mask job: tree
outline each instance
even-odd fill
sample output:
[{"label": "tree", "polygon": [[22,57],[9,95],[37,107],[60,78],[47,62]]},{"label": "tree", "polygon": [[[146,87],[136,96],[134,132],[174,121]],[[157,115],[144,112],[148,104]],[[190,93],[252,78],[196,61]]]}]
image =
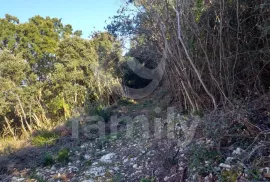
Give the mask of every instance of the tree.
[{"label": "tree", "polygon": [[73,34],[76,36],[81,37],[82,35],[82,31],[80,30],[76,30]]},{"label": "tree", "polygon": [[107,32],[94,32],[92,36],[92,41],[96,51],[98,55],[98,61],[101,67],[111,74],[116,76],[120,76],[119,64],[121,61],[121,56],[122,52],[121,47],[122,46],[120,41],[118,40],[113,36]]},{"label": "tree", "polygon": [[110,104],[108,103],[114,87],[119,87],[120,85],[115,75],[118,63],[121,59],[121,50],[120,43],[117,39],[106,32],[95,33],[90,40],[81,38],[82,32],[79,30],[74,32],[71,25],[63,25],[61,19],[37,16],[30,18],[28,22],[20,24],[16,17],[7,14],[6,17],[0,20],[0,79],[1,83],[0,94],[0,133],[2,128],[7,132],[3,135],[15,135],[14,129],[18,127],[18,135],[25,133],[31,132],[35,129],[41,128],[47,125],[51,126],[56,121],[63,120],[71,117],[74,109],[80,107],[85,107],[86,102],[98,102],[102,105]]},{"label": "tree", "polygon": [[92,78],[93,73],[92,69],[96,63],[96,54],[89,41],[82,39],[78,37],[72,37],[64,39],[60,42],[57,51],[57,57],[53,67],[53,73],[51,74],[50,81],[47,88],[52,93],[47,96],[46,100],[50,101],[49,106],[53,113],[57,113],[58,111],[64,113],[66,117],[70,116],[70,111],[74,108],[83,106],[85,99],[85,94],[87,87],[90,87],[93,77]]},{"label": "tree", "polygon": [[[27,119],[27,111],[26,107],[29,102],[25,102],[21,99],[26,92],[26,89],[28,80],[27,77],[30,71],[30,68],[27,62],[22,59],[20,55],[16,56],[7,51],[5,50],[0,53],[0,82],[1,80],[0,97],[1,102],[0,109],[0,124],[4,123],[9,124],[9,115],[14,119],[19,118],[20,123],[25,133],[27,129],[31,130],[31,127]],[[23,98],[27,100],[26,96]]]},{"label": "tree", "polygon": [[1,49],[7,48],[14,54],[22,53],[24,59],[28,61],[33,71],[39,75],[40,79],[45,79],[51,68],[55,59],[55,53],[57,46],[59,39],[67,30],[69,34],[72,29],[71,25],[67,28],[62,26],[61,20],[54,18],[52,19],[49,17],[44,18],[40,16],[31,17],[28,22],[21,24],[16,24],[12,20],[15,18],[9,15],[4,19],[0,19],[0,40],[3,40],[0,46]]},{"label": "tree", "polygon": [[8,22],[19,24],[19,19],[17,17],[9,15],[10,14],[5,14],[5,18],[6,18]]}]

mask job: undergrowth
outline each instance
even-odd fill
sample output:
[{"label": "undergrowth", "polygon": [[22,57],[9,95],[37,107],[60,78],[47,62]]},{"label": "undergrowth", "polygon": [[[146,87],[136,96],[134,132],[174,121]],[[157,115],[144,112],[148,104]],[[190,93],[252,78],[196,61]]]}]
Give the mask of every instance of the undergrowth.
[{"label": "undergrowth", "polygon": [[40,146],[38,147],[42,146],[49,145],[54,145],[59,137],[60,137],[57,133],[50,131],[39,131],[37,135],[33,136],[31,140],[33,145],[36,146]]},{"label": "undergrowth", "polygon": [[69,153],[69,149],[65,148],[63,148],[59,150],[57,156],[57,161],[60,162],[68,162],[69,160],[70,154]]}]

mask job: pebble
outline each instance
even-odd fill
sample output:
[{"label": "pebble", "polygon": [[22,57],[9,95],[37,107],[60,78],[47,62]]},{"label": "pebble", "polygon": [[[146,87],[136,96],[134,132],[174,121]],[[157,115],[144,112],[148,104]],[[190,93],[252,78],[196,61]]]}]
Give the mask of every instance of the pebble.
[{"label": "pebble", "polygon": [[26,180],[23,178],[12,177],[11,180],[13,182],[20,182]]},{"label": "pebble", "polygon": [[130,160],[128,158],[124,160],[123,163],[126,163]]},{"label": "pebble", "polygon": [[51,169],[52,170],[54,170],[52,171],[56,170],[56,167],[54,166],[52,166]]},{"label": "pebble", "polygon": [[226,168],[227,169],[231,169],[231,166],[227,164],[221,163],[220,163],[219,167]]},{"label": "pebble", "polygon": [[231,157],[227,157],[225,161],[226,164],[230,164],[233,160],[235,158]]},{"label": "pebble", "polygon": [[164,181],[167,181],[171,178],[167,176],[166,176],[164,179]]},{"label": "pebble", "polygon": [[234,155],[239,155],[244,151],[240,148],[238,148],[231,153]]},{"label": "pebble", "polygon": [[101,157],[100,160],[102,162],[107,163],[111,163],[112,161],[112,159],[117,155],[114,153],[110,153],[108,154],[107,154]]}]

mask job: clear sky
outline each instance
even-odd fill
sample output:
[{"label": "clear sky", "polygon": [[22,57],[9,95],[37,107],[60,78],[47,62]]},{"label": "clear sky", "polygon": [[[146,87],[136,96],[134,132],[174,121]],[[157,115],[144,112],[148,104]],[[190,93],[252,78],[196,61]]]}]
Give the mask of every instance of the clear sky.
[{"label": "clear sky", "polygon": [[103,30],[104,26],[106,26],[105,20],[108,20],[109,17],[115,15],[120,6],[124,4],[124,0],[0,0],[0,18],[4,17],[6,13],[15,16],[19,18],[21,22],[25,22],[31,17],[38,15],[45,17],[47,16],[61,18],[64,24],[70,24],[73,26],[73,30],[83,30],[83,37],[88,37],[93,30]]}]

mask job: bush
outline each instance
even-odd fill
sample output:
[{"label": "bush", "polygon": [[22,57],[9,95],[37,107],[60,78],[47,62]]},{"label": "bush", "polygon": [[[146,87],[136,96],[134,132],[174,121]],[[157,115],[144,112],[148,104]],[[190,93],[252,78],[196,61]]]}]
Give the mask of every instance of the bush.
[{"label": "bush", "polygon": [[32,144],[36,146],[37,146],[54,145],[59,137],[59,135],[53,132],[49,131],[42,131],[37,134],[37,135],[32,138]]},{"label": "bush", "polygon": [[55,161],[54,161],[53,157],[50,153],[46,153],[44,157],[43,165],[45,166],[49,166],[53,165]]},{"label": "bush", "polygon": [[96,103],[92,103],[92,104],[88,106],[88,113],[92,116],[97,115],[103,118],[105,122],[108,122],[113,113],[111,109],[112,108],[105,107],[100,104]]},{"label": "bush", "polygon": [[57,159],[58,162],[68,162],[69,160],[70,155],[69,154],[69,149],[65,148],[62,148],[64,149],[60,149],[58,152]]},{"label": "bush", "polygon": [[189,163],[189,169],[193,169],[192,173],[202,175],[206,174],[213,173],[215,172],[214,167],[218,164],[219,164],[222,158],[220,154],[219,154],[217,150],[211,148],[206,146],[206,144],[194,144],[190,147],[188,159]]}]

